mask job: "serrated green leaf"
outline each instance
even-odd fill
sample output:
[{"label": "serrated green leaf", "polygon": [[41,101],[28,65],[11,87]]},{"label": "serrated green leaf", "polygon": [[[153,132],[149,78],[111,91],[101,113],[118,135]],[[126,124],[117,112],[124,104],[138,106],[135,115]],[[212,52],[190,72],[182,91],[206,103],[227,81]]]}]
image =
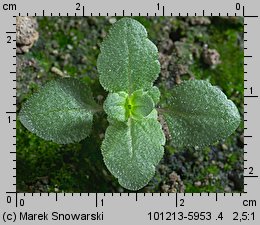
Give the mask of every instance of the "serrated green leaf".
[{"label": "serrated green leaf", "polygon": [[112,26],[107,37],[103,42],[101,46],[101,52],[99,55],[97,62],[97,66],[101,85],[107,90],[111,92],[125,91],[130,95],[133,91],[140,89],[147,89],[151,87],[153,82],[157,77],[160,71],[160,65],[158,59],[158,52],[157,48],[147,37],[146,29],[137,21],[130,18],[122,18]]},{"label": "serrated green leaf", "polygon": [[184,82],[172,90],[171,97],[168,101],[169,108],[165,109],[164,115],[171,134],[173,143],[176,147],[189,146],[202,146],[211,144],[232,134],[239,125],[240,121],[240,116],[237,108],[233,102],[227,99],[226,95],[218,88],[211,85],[209,82],[200,80],[193,80]]},{"label": "serrated green leaf", "polygon": [[128,105],[127,107],[128,96],[127,93],[123,92],[119,92],[117,93],[109,93],[104,103],[104,110],[108,115],[108,117],[121,121],[125,121],[128,119],[129,115],[129,110],[127,109]]},{"label": "serrated green leaf", "polygon": [[165,138],[159,122],[151,116],[152,117],[141,120],[129,119],[127,123],[124,123],[116,121],[110,121],[110,125],[107,129],[104,140],[102,144],[102,152],[105,164],[111,173],[118,178],[119,184],[130,190],[136,190],[140,189],[146,185],[154,175],[156,166],[162,158],[164,149],[163,146],[165,143]]},{"label": "serrated green leaf", "polygon": [[32,95],[23,106],[19,114],[20,120],[25,127],[33,133],[46,140],[51,140],[55,142],[64,144],[68,143],[77,142],[87,137],[91,130],[93,115],[96,105],[92,97],[91,90],[85,85],[75,79],[69,78],[65,78],[52,81],[46,84],[45,86],[41,88],[39,92]]}]

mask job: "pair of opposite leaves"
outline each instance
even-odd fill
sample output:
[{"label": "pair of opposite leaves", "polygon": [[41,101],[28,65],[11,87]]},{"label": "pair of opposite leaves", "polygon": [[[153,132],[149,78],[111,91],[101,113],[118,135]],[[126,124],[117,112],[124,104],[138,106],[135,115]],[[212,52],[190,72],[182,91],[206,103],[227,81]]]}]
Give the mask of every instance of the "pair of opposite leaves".
[{"label": "pair of opposite leaves", "polygon": [[[165,139],[161,126],[157,119],[157,112],[155,108],[159,101],[160,95],[158,88],[152,86],[160,71],[157,48],[147,37],[147,33],[144,27],[138,22],[129,18],[123,18],[114,24],[110,30],[109,34],[102,44],[101,51],[97,61],[100,83],[109,93],[104,105],[104,110],[108,114],[109,126],[106,131],[105,138],[101,147],[105,164],[111,173],[118,178],[120,184],[124,187],[131,190],[137,190],[145,186],[154,175],[155,167],[162,158]],[[206,81],[193,80],[184,82],[171,91],[167,107],[162,111],[170,132],[175,147],[190,146],[201,146],[213,143],[230,135],[238,126],[240,122],[239,112],[233,102],[227,99],[224,93]],[[33,95],[22,107],[19,116],[22,123],[27,129],[44,139],[63,144],[80,141],[88,136],[91,130],[93,115],[99,107],[93,100],[90,88],[75,79],[66,78],[49,82],[37,93]]]}]

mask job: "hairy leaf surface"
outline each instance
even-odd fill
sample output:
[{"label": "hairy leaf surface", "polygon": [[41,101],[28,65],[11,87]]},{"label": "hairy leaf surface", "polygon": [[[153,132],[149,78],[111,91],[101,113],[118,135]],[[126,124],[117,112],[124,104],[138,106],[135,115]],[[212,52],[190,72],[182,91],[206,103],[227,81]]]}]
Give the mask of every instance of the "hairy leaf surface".
[{"label": "hairy leaf surface", "polygon": [[153,82],[157,77],[160,71],[160,65],[158,59],[158,52],[157,48],[147,37],[147,33],[142,24],[137,21],[130,18],[121,19],[113,25],[107,37],[103,42],[101,46],[101,52],[98,57],[97,64],[100,82],[105,89],[111,92],[125,91],[129,94],[139,89],[147,89],[151,87]]},{"label": "hairy leaf surface", "polygon": [[19,114],[20,122],[29,130],[45,140],[51,140],[55,142],[64,144],[68,143],[77,142],[87,137],[91,130],[93,115],[96,105],[92,97],[91,90],[85,85],[75,79],[69,78],[55,80],[46,84],[39,92],[32,95],[23,106]]},{"label": "hairy leaf surface", "polygon": [[147,90],[148,95],[152,98],[155,105],[159,103],[160,97],[160,93],[159,89],[155,86],[153,86],[153,87]]},{"label": "hairy leaf surface", "polygon": [[156,118],[157,116],[155,111],[147,118],[141,120],[129,119],[127,123],[119,122],[114,120],[110,121],[110,125],[107,129],[104,140],[102,144],[102,152],[106,166],[113,175],[118,178],[119,183],[124,187],[131,190],[138,190],[146,185],[154,175],[155,171],[155,167],[161,159],[164,151],[163,146],[165,143],[165,138],[160,125]]},{"label": "hairy leaf surface", "polygon": [[129,112],[127,104],[128,100],[127,101],[128,97],[127,93],[123,92],[120,92],[116,93],[109,93],[104,103],[104,109],[106,113],[107,113],[109,117],[120,121],[125,121],[127,120],[129,116]]},{"label": "hairy leaf surface", "polygon": [[141,90],[136,90],[129,99],[130,114],[133,118],[137,119],[141,119],[147,116],[151,113],[154,108],[154,103],[152,98],[148,93],[144,92]]},{"label": "hairy leaf surface", "polygon": [[109,118],[115,119],[121,121],[126,121],[130,117],[137,119],[141,119],[146,117],[151,113],[154,108],[155,104],[153,98],[154,97],[156,101],[157,99],[157,93],[156,89],[150,89],[150,91],[145,92],[142,90],[138,90],[134,92],[133,93],[129,98],[126,92],[109,93],[104,103],[104,109],[107,114],[108,114]]},{"label": "hairy leaf surface", "polygon": [[167,100],[169,107],[165,110],[164,115],[171,134],[173,143],[176,147],[187,146],[201,146],[211,144],[232,134],[239,125],[240,121],[240,116],[238,110],[233,102],[227,99],[226,95],[218,88],[211,85],[209,82],[200,80],[185,81],[171,91],[171,98]]}]

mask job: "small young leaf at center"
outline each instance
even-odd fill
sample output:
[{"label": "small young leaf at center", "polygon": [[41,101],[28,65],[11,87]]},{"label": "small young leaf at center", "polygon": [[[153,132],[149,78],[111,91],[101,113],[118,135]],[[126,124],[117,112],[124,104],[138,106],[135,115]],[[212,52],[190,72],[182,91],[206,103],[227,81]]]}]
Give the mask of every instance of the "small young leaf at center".
[{"label": "small young leaf at center", "polygon": [[153,100],[148,93],[144,92],[141,90],[137,90],[130,96],[129,101],[130,107],[131,105],[130,116],[131,116],[136,119],[141,119],[149,115],[154,108],[155,105]]},{"label": "small young leaf at center", "polygon": [[106,113],[107,113],[109,117],[120,121],[125,121],[127,120],[129,116],[129,112],[131,109],[128,104],[127,93],[123,92],[120,92],[116,93],[109,93],[104,103],[104,109]]}]

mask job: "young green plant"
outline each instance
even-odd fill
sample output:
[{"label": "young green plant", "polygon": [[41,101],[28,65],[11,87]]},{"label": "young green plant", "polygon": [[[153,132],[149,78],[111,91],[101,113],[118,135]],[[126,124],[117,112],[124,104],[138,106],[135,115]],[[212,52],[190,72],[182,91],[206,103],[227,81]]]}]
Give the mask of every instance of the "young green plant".
[{"label": "young green plant", "polygon": [[[139,190],[148,183],[154,175],[156,166],[162,158],[164,153],[165,138],[161,125],[158,121],[158,113],[156,108],[160,100],[160,90],[152,84],[160,73],[160,64],[158,60],[158,51],[155,45],[148,39],[146,29],[134,19],[124,18],[114,24],[101,46],[101,52],[97,60],[97,66],[101,85],[109,92],[103,107],[108,116],[109,124],[101,148],[104,161],[108,169],[118,180],[123,187],[132,190]],[[196,80],[184,81],[172,90],[167,101],[167,107],[160,110],[168,126],[173,143],[177,147],[208,145],[226,137],[233,133],[240,123],[240,116],[238,110],[232,101],[228,100],[224,93],[219,88],[212,86],[208,81]],[[87,137],[91,131],[93,114],[99,111],[100,107],[93,99],[90,88],[73,78],[64,78],[49,82],[24,103],[19,114],[20,121],[29,130],[44,139],[63,144],[78,142]]]}]

